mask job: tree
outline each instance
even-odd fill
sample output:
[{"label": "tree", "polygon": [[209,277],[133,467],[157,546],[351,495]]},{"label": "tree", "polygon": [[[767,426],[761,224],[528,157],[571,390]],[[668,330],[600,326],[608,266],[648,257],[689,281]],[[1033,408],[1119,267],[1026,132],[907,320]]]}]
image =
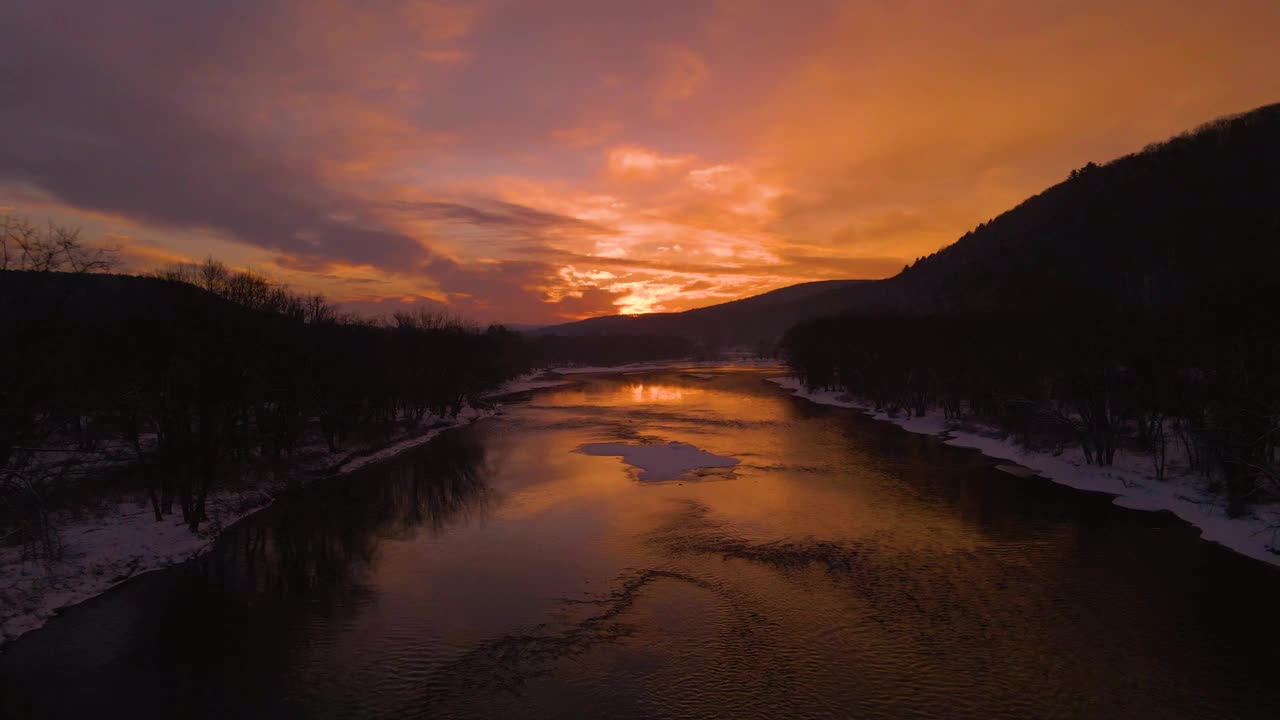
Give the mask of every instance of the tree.
[{"label": "tree", "polygon": [[42,229],[25,220],[6,215],[0,219],[0,270],[12,270],[42,272],[70,272],[79,273],[108,271],[115,266],[115,248],[86,246],[80,238],[80,229],[56,225],[50,222]]}]

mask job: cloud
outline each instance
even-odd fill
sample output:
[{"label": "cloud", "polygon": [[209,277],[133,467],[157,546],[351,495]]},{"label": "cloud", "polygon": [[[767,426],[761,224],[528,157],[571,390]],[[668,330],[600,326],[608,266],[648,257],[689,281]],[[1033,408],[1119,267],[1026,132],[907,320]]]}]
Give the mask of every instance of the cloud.
[{"label": "cloud", "polygon": [[502,319],[509,322],[536,322],[573,320],[597,314],[616,312],[616,304],[624,293],[600,285],[592,278],[580,278],[566,285],[566,277],[555,264],[531,261],[497,261],[463,265],[444,259],[433,261],[430,271],[448,297],[449,305],[465,315],[473,317],[493,317],[496,309],[503,311]]},{"label": "cloud", "polygon": [[615,122],[601,122],[599,123],[579,125],[572,127],[554,130],[551,134],[554,139],[572,149],[580,149],[598,146],[606,142],[620,130],[622,124]]},{"label": "cloud", "polygon": [[152,246],[135,242],[131,237],[115,234],[108,234],[105,239],[119,263],[117,270],[124,272],[140,273],[165,266],[195,262],[194,258],[165,248]]},{"label": "cloud", "polygon": [[1140,0],[1010,4],[996,0],[933,4],[811,0],[800,13],[763,0],[655,0],[651,2],[434,0],[225,0],[215,3],[49,0],[0,4],[0,84],[8,91],[0,122],[0,205],[84,226],[88,238],[119,231],[131,267],[209,254],[366,308],[435,301],[474,318],[543,322],[587,313],[682,309],[817,278],[885,277],[1090,161],[1104,161],[1221,114],[1247,109],[1280,98],[1280,51],[1270,30],[1280,24],[1280,4],[1258,0],[1172,4],[1153,15]]},{"label": "cloud", "polygon": [[689,155],[668,155],[638,146],[620,146],[611,149],[607,156],[607,166],[610,173],[618,178],[640,178],[651,179],[664,173],[684,167],[692,163],[695,159]]},{"label": "cloud", "polygon": [[[374,211],[358,194],[324,184],[319,164],[282,153],[240,128],[217,123],[218,115],[202,112],[197,78],[201,61],[226,59],[221,55],[234,50],[225,19],[209,27],[202,11],[172,6],[162,13],[89,4],[65,15],[53,3],[21,5],[4,13],[9,38],[0,46],[0,78],[10,94],[0,118],[0,177],[37,186],[68,205],[123,215],[140,221],[177,228],[211,228],[226,231],[243,242],[270,249],[390,267],[420,264],[429,254],[416,240],[380,223]],[[222,7],[230,15],[236,11],[230,2]]]},{"label": "cloud", "polygon": [[663,47],[654,51],[655,61],[658,69],[654,89],[654,100],[656,108],[661,112],[668,112],[676,102],[690,98],[702,91],[708,82],[709,70],[706,62],[699,54],[686,47]]},{"label": "cloud", "polygon": [[503,229],[522,236],[537,236],[547,232],[564,232],[588,235],[606,234],[612,231],[607,227],[577,218],[544,211],[514,203],[493,199],[484,199],[472,204],[438,201],[399,201],[394,204],[397,209],[435,220],[460,222],[472,225]]}]

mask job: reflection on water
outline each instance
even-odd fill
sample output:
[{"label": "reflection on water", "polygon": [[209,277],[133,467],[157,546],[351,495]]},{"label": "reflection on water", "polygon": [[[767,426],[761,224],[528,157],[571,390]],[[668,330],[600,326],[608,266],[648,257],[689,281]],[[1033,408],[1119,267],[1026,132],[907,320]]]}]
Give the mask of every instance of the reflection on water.
[{"label": "reflection on water", "polygon": [[267,521],[249,522],[233,529],[199,565],[214,587],[241,601],[255,602],[265,598],[277,601],[304,594],[313,601],[347,593],[361,586],[384,538],[410,539],[419,532],[441,533],[452,523],[484,513],[493,498],[484,477],[484,448],[475,436],[452,431],[398,462],[377,469],[365,478],[330,483],[324,490],[302,492],[292,499],[289,510]]},{"label": "reflection on water", "polygon": [[[806,405],[747,371],[592,379],[536,394],[498,419],[480,423],[360,475],[306,489],[229,532],[207,559],[127,583],[23,638],[0,661],[0,715],[81,717],[123,707],[133,716],[231,717],[772,718],[1280,717],[1280,699],[1268,672],[1280,637],[1280,573],[1199,540],[1193,530],[1167,516],[1116,509],[1106,498],[999,472],[992,461],[842,410]],[[679,442],[742,461],[720,482],[636,483],[618,458],[573,452],[596,443],[656,446]],[[65,692],[67,677],[76,677],[78,693]]]},{"label": "reflection on water", "polygon": [[[189,708],[179,716],[218,717],[271,716],[281,693],[297,683],[295,646],[316,641],[315,630],[341,623],[343,616],[359,612],[370,600],[369,576],[386,539],[409,541],[420,535],[434,537],[455,524],[484,517],[495,500],[486,479],[486,453],[479,436],[449,431],[421,449],[353,476],[324,482],[284,498],[274,506],[227,530],[209,554],[170,572],[147,575],[83,606],[82,624],[53,624],[41,632],[53,636],[43,643],[25,643],[18,653],[1,656],[4,682],[0,690],[9,718],[52,713],[81,718],[100,707],[113,708],[120,714],[143,698],[142,708]],[[68,669],[77,677],[77,693],[61,692]]]},{"label": "reflection on water", "polygon": [[656,385],[634,384],[629,387],[634,402],[638,403],[671,402],[680,402],[684,396],[684,390],[679,387]]}]

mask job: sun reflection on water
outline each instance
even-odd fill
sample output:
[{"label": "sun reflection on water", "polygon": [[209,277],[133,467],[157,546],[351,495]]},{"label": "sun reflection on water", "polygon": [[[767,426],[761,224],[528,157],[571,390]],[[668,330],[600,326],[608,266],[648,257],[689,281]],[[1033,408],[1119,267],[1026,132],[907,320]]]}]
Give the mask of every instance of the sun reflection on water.
[{"label": "sun reflection on water", "polygon": [[633,402],[677,402],[684,399],[684,389],[679,387],[662,385],[646,385],[642,383],[637,383],[628,386]]}]

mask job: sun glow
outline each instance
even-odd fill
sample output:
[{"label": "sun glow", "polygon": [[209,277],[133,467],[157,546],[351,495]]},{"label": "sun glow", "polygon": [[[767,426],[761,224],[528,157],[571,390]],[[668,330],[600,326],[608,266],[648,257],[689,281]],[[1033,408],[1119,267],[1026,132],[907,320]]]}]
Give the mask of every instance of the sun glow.
[{"label": "sun glow", "polygon": [[672,402],[678,402],[684,399],[684,390],[678,387],[657,385],[646,385],[641,383],[628,386],[632,400],[637,403]]},{"label": "sun glow", "polygon": [[[119,13],[110,2],[24,3],[1,54],[27,68],[6,111],[14,131],[0,137],[0,195],[14,214],[82,227],[85,238],[120,245],[123,269],[142,273],[175,258],[215,257],[376,315],[414,303],[441,305],[470,320],[543,324],[599,315],[680,311],[810,280],[886,277],[1066,176],[1069,169],[1122,155],[1214,117],[1270,103],[1280,96],[1279,2],[1165,3],[1154,23],[1148,1],[1118,0],[1048,3],[935,3],[926,14],[912,3],[823,0],[796,14],[771,3],[508,3],[386,0],[374,11],[352,2],[251,4],[242,20],[252,36],[224,33],[197,11]],[[40,153],[50,138],[72,138],[95,151],[90,164],[74,153]],[[100,107],[102,97],[119,97],[118,112],[66,114],[67,106]],[[120,40],[82,43],[72,55],[60,51],[68,37]]]}]

